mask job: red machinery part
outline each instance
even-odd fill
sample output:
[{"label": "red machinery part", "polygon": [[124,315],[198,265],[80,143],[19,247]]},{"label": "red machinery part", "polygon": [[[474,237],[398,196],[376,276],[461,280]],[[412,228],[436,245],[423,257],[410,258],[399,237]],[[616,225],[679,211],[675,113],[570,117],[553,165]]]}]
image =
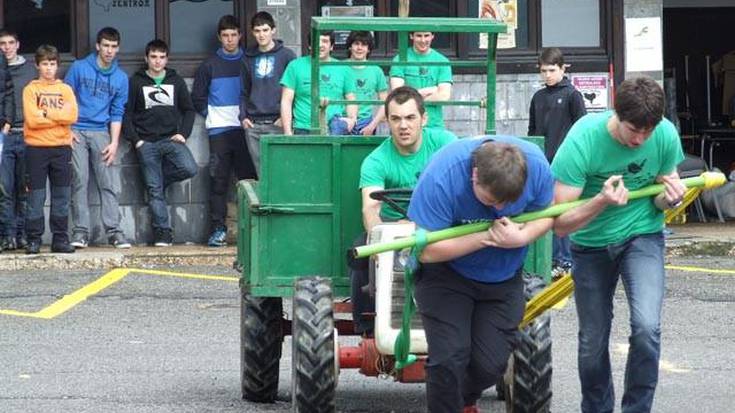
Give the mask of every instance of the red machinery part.
[{"label": "red machinery part", "polygon": [[[339,348],[339,363],[340,369],[352,369],[357,368],[362,375],[369,376],[378,376],[382,373],[388,373],[393,371],[394,362],[393,357],[389,357],[383,356],[379,353],[374,339],[370,338],[363,338],[358,346],[345,346]],[[425,367],[426,357],[419,357],[416,362],[399,371],[396,376],[396,381],[407,383],[416,383],[425,381]],[[382,365],[382,370],[378,367]]]}]

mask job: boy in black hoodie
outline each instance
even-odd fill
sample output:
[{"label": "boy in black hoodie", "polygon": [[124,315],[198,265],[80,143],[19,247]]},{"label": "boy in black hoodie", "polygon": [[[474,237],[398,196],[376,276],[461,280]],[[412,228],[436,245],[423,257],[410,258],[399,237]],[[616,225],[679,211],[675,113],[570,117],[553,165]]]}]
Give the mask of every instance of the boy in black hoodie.
[{"label": "boy in black hoodie", "polygon": [[[543,51],[538,60],[541,76],[546,86],[533,95],[530,106],[528,136],[545,136],[545,156],[551,162],[571,126],[580,118],[586,114],[583,97],[565,76],[565,67],[563,53],[557,48],[548,48]],[[558,275],[571,269],[571,251],[568,237],[558,237],[554,234],[552,263],[554,275]]]},{"label": "boy in black hoodie", "polygon": [[295,53],[289,49],[284,47],[282,41],[274,39],[276,32],[273,16],[266,12],[257,12],[250,21],[250,30],[258,45],[246,50],[244,60],[246,66],[243,83],[246,100],[246,106],[240,112],[241,120],[246,132],[247,143],[255,168],[259,172],[260,161],[259,156],[260,152],[259,148],[261,136],[271,134],[282,134],[283,130],[280,117],[281,86],[279,82],[289,62],[295,59]]},{"label": "boy in black hoodie", "polygon": [[170,184],[191,178],[197,173],[198,168],[191,152],[185,143],[191,132],[196,112],[185,82],[174,70],[166,68],[167,58],[169,48],[163,40],[153,40],[147,44],[145,51],[146,69],[141,69],[130,78],[129,87],[129,95],[123,119],[123,134],[131,143],[136,150],[147,190],[154,234],[154,246],[164,247],[172,245],[173,237],[165,197],[165,190]]}]

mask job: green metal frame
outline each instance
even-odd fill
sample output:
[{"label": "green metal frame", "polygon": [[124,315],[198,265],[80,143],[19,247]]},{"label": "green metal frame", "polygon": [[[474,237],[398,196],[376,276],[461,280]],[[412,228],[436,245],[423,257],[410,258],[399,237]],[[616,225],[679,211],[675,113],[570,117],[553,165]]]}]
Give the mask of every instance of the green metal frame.
[{"label": "green metal frame", "polygon": [[[495,102],[497,35],[506,32],[507,28],[505,24],[493,20],[474,18],[423,18],[413,17],[409,18],[389,17],[366,18],[344,17],[312,17],[310,37],[315,45],[320,33],[335,30],[357,30],[387,32],[397,32],[399,61],[395,62],[388,60],[369,60],[365,62],[340,61],[320,62],[318,47],[312,47],[311,79],[319,79],[321,66],[334,65],[350,66],[354,65],[405,66],[429,66],[486,67],[486,99],[478,101],[462,101],[452,100],[444,102],[426,102],[427,105],[449,106],[447,105],[478,106],[486,108],[486,117],[485,134],[495,134]],[[486,60],[453,61],[445,62],[407,62],[409,32],[433,32],[474,33],[485,33],[489,36]],[[311,81],[312,96],[311,115],[311,134],[326,134],[320,125],[320,104],[319,81]],[[335,100],[328,104],[368,104],[379,105],[384,103],[378,100],[370,101],[363,100],[359,101]]]}]

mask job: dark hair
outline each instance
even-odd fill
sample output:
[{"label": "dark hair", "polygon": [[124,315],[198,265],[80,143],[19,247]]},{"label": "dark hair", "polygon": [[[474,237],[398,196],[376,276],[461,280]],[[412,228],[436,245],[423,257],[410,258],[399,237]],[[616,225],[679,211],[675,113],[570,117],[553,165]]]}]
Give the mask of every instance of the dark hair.
[{"label": "dark hair", "polygon": [[98,31],[96,38],[96,44],[100,44],[103,39],[105,40],[117,42],[119,45],[120,41],[120,34],[118,30],[112,27],[104,27]]},{"label": "dark hair", "polygon": [[351,57],[351,47],[354,42],[360,42],[368,46],[368,58],[374,47],[374,38],[371,32],[367,31],[351,31],[346,41],[346,45],[348,54],[348,57]]},{"label": "dark hair", "polygon": [[14,38],[17,41],[19,41],[18,33],[11,29],[6,29],[8,28],[0,30],[0,37],[10,36]]},{"label": "dark hair", "polygon": [[36,49],[35,56],[35,60],[36,64],[40,64],[41,62],[46,60],[51,61],[59,61],[59,56],[57,48],[51,45],[45,44],[40,46]]},{"label": "dark hair", "polygon": [[389,115],[389,104],[393,101],[400,105],[405,103],[410,100],[414,100],[418,109],[420,114],[424,115],[425,111],[424,100],[421,94],[415,89],[409,86],[401,86],[391,91],[386,98],[384,105],[386,117]]},{"label": "dark hair", "polygon": [[153,51],[164,52],[167,56],[169,52],[169,47],[165,41],[159,39],[155,39],[147,43],[145,50],[145,55],[148,56],[149,52]]},{"label": "dark hair", "polygon": [[238,21],[235,16],[231,15],[225,15],[220,18],[218,22],[217,31],[218,35],[225,30],[235,30],[240,31]]},{"label": "dark hair", "polygon": [[656,81],[649,77],[637,77],[626,80],[619,86],[615,95],[614,109],[618,120],[622,122],[628,122],[637,128],[642,129],[651,129],[657,125],[662,119],[664,110],[664,94],[663,90]]},{"label": "dark hair", "polygon": [[554,65],[558,66],[563,69],[564,65],[564,58],[563,54],[559,48],[553,47],[544,49],[538,59],[539,66],[544,65]]},{"label": "dark hair", "polygon": [[477,169],[477,184],[492,194],[497,202],[502,203],[515,201],[522,195],[527,177],[527,166],[525,157],[517,146],[501,142],[489,141],[479,146],[472,154],[472,166]]},{"label": "dark hair", "polygon": [[272,28],[275,28],[275,22],[272,15],[269,13],[264,11],[260,11],[254,15],[251,19],[250,24],[250,28],[253,29],[257,26],[266,25],[266,24]]},{"label": "dark hair", "polygon": [[[329,36],[330,40],[330,45],[334,46],[335,42],[335,35],[334,31],[324,31],[326,32],[321,32],[319,35],[320,37],[325,36]],[[312,46],[311,31],[308,38],[308,46],[310,47]]]}]

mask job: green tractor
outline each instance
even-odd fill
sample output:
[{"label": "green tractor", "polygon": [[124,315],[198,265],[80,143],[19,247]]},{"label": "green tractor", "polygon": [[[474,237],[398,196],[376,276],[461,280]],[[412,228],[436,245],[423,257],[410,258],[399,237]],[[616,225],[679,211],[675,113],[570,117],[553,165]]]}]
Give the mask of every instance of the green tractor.
[{"label": "green tractor", "polygon": [[[340,345],[339,336],[355,336],[351,315],[351,303],[340,298],[351,296],[346,255],[356,237],[362,232],[361,201],[358,186],[361,162],[385,137],[325,136],[319,121],[319,98],[314,98],[311,136],[266,136],[261,142],[261,168],[259,181],[240,181],[238,188],[238,266],[241,270],[241,381],[243,398],[256,402],[273,402],[276,398],[283,338],[292,334],[292,399],[294,412],[334,412],[339,371],[343,369],[357,369],[366,376],[392,377],[399,382],[423,382],[427,347],[419,316],[411,319],[409,352],[417,357],[413,364],[397,367],[394,345],[401,329],[405,296],[404,269],[407,251],[390,251],[374,255],[370,261],[376,301],[374,337],[362,337],[358,345]],[[327,30],[364,30],[398,32],[400,64],[407,65],[408,33],[415,31],[470,33],[488,33],[488,48],[486,61],[453,61],[448,64],[459,66],[481,66],[487,69],[487,98],[476,102],[443,102],[444,105],[476,105],[487,109],[486,133],[494,134],[495,80],[495,47],[497,34],[505,31],[505,25],[486,20],[463,18],[316,18],[312,18],[312,39]],[[505,398],[509,412],[549,412],[551,400],[551,340],[549,316],[543,313],[520,331],[521,342],[512,356],[505,379],[498,386],[498,395]],[[530,247],[525,267],[529,274],[544,275],[527,277],[527,296],[531,296],[546,284],[550,271],[551,235],[545,235]],[[369,236],[369,244],[381,243],[414,234],[413,224],[388,223],[377,226]],[[283,315],[283,298],[292,298],[292,315]],[[319,78],[320,62],[312,65],[312,78]],[[318,82],[312,82],[313,96],[319,97]],[[389,61],[370,61],[385,66],[396,64]],[[319,62],[316,47],[312,62]],[[325,64],[351,64],[346,61]]]}]

